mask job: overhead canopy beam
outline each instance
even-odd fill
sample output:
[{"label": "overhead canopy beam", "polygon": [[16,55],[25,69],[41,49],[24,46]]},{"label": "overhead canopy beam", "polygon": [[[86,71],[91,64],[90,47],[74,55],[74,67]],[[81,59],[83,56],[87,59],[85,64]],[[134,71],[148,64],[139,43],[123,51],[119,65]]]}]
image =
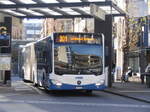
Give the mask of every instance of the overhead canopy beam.
[{"label": "overhead canopy beam", "polygon": [[26,15],[32,15],[34,14],[30,13],[20,10],[13,10],[13,11]]},{"label": "overhead canopy beam", "polygon": [[37,3],[41,3],[39,4],[43,3],[41,0],[31,0]]},{"label": "overhead canopy beam", "polygon": [[17,4],[23,4],[23,3],[17,0],[8,0]]},{"label": "overhead canopy beam", "polygon": [[56,0],[60,3],[67,3],[63,0]]},{"label": "overhead canopy beam", "polygon": [[125,13],[121,8],[117,7],[117,5],[112,2],[111,5],[111,6],[121,14],[125,14]]},{"label": "overhead canopy beam", "polygon": [[[87,13],[77,8],[70,8],[73,10],[81,14],[86,15]],[[68,3],[66,1],[62,0],[56,0],[60,3]],[[86,1],[87,3],[87,0]]]},{"label": "overhead canopy beam", "polygon": [[[22,18],[29,18],[33,19],[38,18],[50,18],[59,19],[72,18],[93,18],[93,16],[86,14],[88,15],[62,15],[64,16],[60,15],[53,15],[47,14],[43,16],[34,16],[30,15],[24,16],[16,16],[16,17],[24,19]],[[112,14],[112,17],[125,16],[125,14]]]},{"label": "overhead canopy beam", "polygon": [[37,9],[33,9],[31,10],[42,14],[47,16],[48,15],[53,15],[49,13],[48,12]]},{"label": "overhead canopy beam", "polygon": [[70,8],[73,10],[81,14],[85,15],[89,14],[77,8]]},{"label": "overhead canopy beam", "polygon": [[49,8],[49,9],[59,13],[65,15],[69,15],[69,14],[63,11],[53,7],[51,8]]},{"label": "overhead canopy beam", "polygon": [[62,15],[64,16],[60,15],[51,15],[37,16],[32,16],[29,15],[25,16],[16,16],[16,17],[24,19],[22,18],[32,18],[30,19],[35,18],[52,18],[56,19],[61,18],[59,19],[63,18],[61,19],[68,18],[79,18],[77,17],[82,18],[93,18],[93,16],[89,15]]},{"label": "overhead canopy beam", "polygon": [[95,4],[101,6],[111,6],[112,2],[113,1],[107,1],[103,2],[82,2],[68,3],[47,3],[33,4],[18,4],[12,5],[14,4],[8,5],[0,4],[0,9],[4,9],[19,8],[38,8],[53,7],[61,7],[59,8],[64,7],[83,7],[90,6],[90,4]]},{"label": "overhead canopy beam", "polygon": [[0,13],[1,13],[13,16],[17,17],[17,15],[15,14],[13,14],[9,12],[4,11],[0,11]]},{"label": "overhead canopy beam", "polygon": [[127,15],[125,14],[112,14],[113,17],[125,16]]},{"label": "overhead canopy beam", "polygon": [[83,2],[88,2],[88,0],[80,0]]}]

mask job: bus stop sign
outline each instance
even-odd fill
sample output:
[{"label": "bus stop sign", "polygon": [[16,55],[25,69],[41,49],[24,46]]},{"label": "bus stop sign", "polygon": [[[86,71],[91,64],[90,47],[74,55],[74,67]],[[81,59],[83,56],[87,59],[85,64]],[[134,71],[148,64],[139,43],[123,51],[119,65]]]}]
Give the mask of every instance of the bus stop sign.
[{"label": "bus stop sign", "polygon": [[95,17],[104,21],[105,21],[105,18],[106,12],[100,8],[98,8],[100,7],[94,4],[91,4],[90,7],[90,11],[91,15]]},{"label": "bus stop sign", "polygon": [[8,31],[8,27],[7,29],[6,25],[2,24],[0,24],[0,47],[9,47],[10,45],[10,33]]}]

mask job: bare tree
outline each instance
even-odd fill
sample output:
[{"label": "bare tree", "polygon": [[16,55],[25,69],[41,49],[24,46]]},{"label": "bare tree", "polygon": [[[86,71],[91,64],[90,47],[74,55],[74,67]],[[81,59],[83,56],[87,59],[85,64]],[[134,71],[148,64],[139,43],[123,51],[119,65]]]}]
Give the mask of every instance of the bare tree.
[{"label": "bare tree", "polygon": [[145,25],[147,20],[146,17],[141,17],[139,18],[126,16],[125,19],[126,23],[125,21],[126,25],[126,37],[124,41],[123,42],[124,61],[124,68],[123,73],[125,73],[127,69],[129,60],[129,56],[128,58],[129,53],[138,49],[137,46],[138,48],[138,42],[141,40],[142,36],[142,26],[144,26]]}]

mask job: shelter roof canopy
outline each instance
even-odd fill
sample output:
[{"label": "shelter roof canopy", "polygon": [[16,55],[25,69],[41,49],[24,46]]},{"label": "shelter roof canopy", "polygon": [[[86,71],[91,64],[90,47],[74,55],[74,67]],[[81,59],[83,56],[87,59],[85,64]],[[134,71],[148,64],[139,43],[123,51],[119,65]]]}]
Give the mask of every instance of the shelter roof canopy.
[{"label": "shelter roof canopy", "polygon": [[115,16],[120,16],[125,15],[125,12],[117,6],[114,2],[110,1],[100,0],[0,0],[0,12],[4,13],[21,18],[73,18],[78,17],[89,18],[93,17],[90,14],[90,4],[95,4],[97,5],[107,13],[105,14],[111,14]]}]

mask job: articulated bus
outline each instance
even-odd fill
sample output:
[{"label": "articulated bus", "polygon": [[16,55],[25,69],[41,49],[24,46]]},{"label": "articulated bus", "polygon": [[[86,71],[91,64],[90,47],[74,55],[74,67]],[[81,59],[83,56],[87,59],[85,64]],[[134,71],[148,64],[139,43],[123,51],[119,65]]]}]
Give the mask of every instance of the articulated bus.
[{"label": "articulated bus", "polygon": [[104,61],[105,56],[104,45],[104,38],[102,34],[86,33],[54,33],[50,36],[42,39],[36,42],[30,43],[25,46],[22,51],[23,53],[23,67],[22,67],[24,75],[24,80],[32,81],[35,85],[38,85],[43,87],[47,90],[85,90],[88,92],[92,92],[92,90],[102,90],[106,88],[107,77],[105,73],[105,65]]}]

